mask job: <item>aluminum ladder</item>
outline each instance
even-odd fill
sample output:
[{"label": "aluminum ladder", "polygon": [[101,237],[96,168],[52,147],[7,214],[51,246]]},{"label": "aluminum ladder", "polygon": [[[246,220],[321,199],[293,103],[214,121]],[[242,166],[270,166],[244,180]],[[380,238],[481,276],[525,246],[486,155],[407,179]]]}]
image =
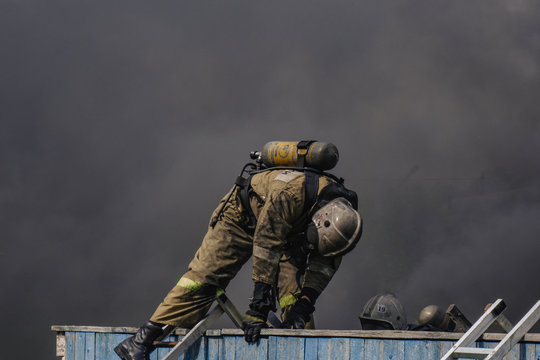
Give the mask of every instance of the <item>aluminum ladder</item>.
[{"label": "aluminum ladder", "polygon": [[[218,303],[212,310],[189,331],[180,342],[178,342],[164,358],[163,360],[176,360],[192,346],[196,342],[203,336],[212,323],[216,320],[225,312],[237,327],[241,329],[243,328],[242,320],[242,316],[233,304],[224,293],[223,293],[216,298]],[[172,327],[167,330],[171,330],[175,327]]]},{"label": "aluminum ladder", "polygon": [[502,360],[507,353],[510,352],[514,345],[520,341],[524,336],[540,318],[540,301],[537,302],[527,313],[507,334],[497,345],[495,348],[479,348],[473,347],[475,342],[489,327],[499,317],[506,307],[506,305],[502,299],[497,299],[485,312],[457,342],[440,360],[449,360],[462,358],[469,359]]}]

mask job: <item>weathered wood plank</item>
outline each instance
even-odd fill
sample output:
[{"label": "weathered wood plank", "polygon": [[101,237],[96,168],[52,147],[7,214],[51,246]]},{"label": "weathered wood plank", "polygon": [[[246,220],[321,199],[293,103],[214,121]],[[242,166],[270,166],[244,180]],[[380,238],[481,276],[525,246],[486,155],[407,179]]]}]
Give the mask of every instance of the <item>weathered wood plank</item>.
[{"label": "weathered wood plank", "polygon": [[310,337],[305,339],[304,352],[304,360],[317,360],[318,358],[318,344],[319,338]]},{"label": "weathered wood plank", "polygon": [[76,340],[75,342],[76,334],[78,333],[72,332],[66,332],[65,335],[65,339],[66,343],[65,348],[65,356],[66,360],[74,360],[75,358],[75,348]]},{"label": "weathered wood plank", "polygon": [[[95,357],[100,360],[104,358],[105,356],[105,343],[106,339],[109,335],[110,334],[102,333],[96,333],[96,338],[95,342],[96,346],[95,353]],[[72,360],[68,358],[67,358],[66,360]]]},{"label": "weathered wood plank", "polygon": [[404,347],[405,341],[399,340],[384,340],[384,345],[383,358],[386,359],[392,359],[399,360],[404,359],[405,355],[404,354]]},{"label": "weathered wood plank", "polygon": [[221,350],[221,354],[220,359],[223,360],[235,360],[236,341],[235,337],[231,336],[224,336],[221,345],[220,343]]},{"label": "weathered wood plank", "polygon": [[[424,340],[418,340],[420,341],[424,343],[425,343],[425,348],[429,356],[427,359],[439,360],[442,355],[438,355],[440,354],[440,344],[441,343],[432,341]],[[450,346],[447,348],[449,349],[452,347]]]},{"label": "weathered wood plank", "polygon": [[[92,326],[87,326],[65,325],[52,325],[50,330],[57,332],[69,332],[67,331],[76,332],[83,332],[106,333],[121,333],[132,334],[136,333],[139,328],[137,327],[114,327]],[[174,330],[174,334],[181,335],[185,335],[190,329],[177,328]]]},{"label": "weathered wood plank", "polygon": [[535,344],[521,344],[521,350],[522,356],[520,360],[537,360],[537,358],[535,356]]},{"label": "weathered wood plank", "polygon": [[343,359],[350,359],[350,343],[348,338],[321,338],[318,343],[318,359],[330,360]]},{"label": "weathered wood plank", "polygon": [[221,336],[222,334],[222,333],[221,329],[210,329],[208,330],[207,330],[205,335],[210,337],[211,336]]},{"label": "weathered wood plank", "polygon": [[365,360],[365,341],[364,339],[356,338],[351,338],[350,341],[350,360]]},{"label": "weathered wood plank", "polygon": [[[263,329],[261,334],[265,336],[280,336],[315,337],[335,337],[362,338],[416,340],[448,340],[457,341],[462,337],[463,333],[440,332],[410,331],[394,331],[382,330],[378,331],[364,330],[304,330],[282,329]],[[499,341],[503,339],[506,334],[496,333],[486,333],[478,339],[485,341]],[[533,334],[526,334],[522,342],[540,342],[540,334],[537,333]],[[221,333],[224,335],[242,335],[243,331],[239,329],[222,329]]]},{"label": "weathered wood plank", "polygon": [[334,338],[336,339],[331,339],[332,347],[332,349],[329,355],[330,355],[329,360],[335,360],[341,358],[341,354],[343,354],[343,358],[346,359],[350,358],[350,339],[348,338]]},{"label": "weathered wood plank", "polygon": [[[303,330],[281,329],[263,329],[262,334],[266,336],[287,336],[310,337],[339,337],[362,338],[398,339],[427,340],[459,340],[463,333],[408,331],[379,331],[357,330]],[[50,330],[58,332],[84,332],[107,333],[118,333],[133,334],[139,329],[135,327],[109,327],[87,326],[53,325]],[[242,335],[243,331],[239,329],[223,329],[221,330],[208,330],[205,336],[238,335]],[[494,333],[486,333],[479,339],[483,341],[499,341],[503,339],[506,334]],[[522,342],[536,342],[540,343],[540,333],[530,333],[525,335]],[[174,333],[178,335],[185,335],[188,331],[188,329],[177,328]]]},{"label": "weathered wood plank", "polygon": [[380,360],[378,355],[383,353],[383,350],[384,340],[376,339],[366,339],[365,342],[365,360]]},{"label": "weathered wood plank", "polygon": [[257,343],[251,344],[247,343],[243,337],[235,337],[235,360],[266,360],[268,356],[268,338],[261,338]]},{"label": "weathered wood plank", "polygon": [[296,337],[277,337],[276,346],[276,359],[304,360],[305,344],[305,339]]},{"label": "weathered wood plank", "polygon": [[[107,356],[106,360],[119,360],[119,359],[118,355],[114,352],[114,347],[115,347],[122,341],[126,338],[130,336],[131,335],[125,334],[111,334],[107,342],[107,347],[106,352]],[[101,358],[98,360],[102,360]]]},{"label": "weathered wood plank", "polygon": [[438,344],[439,352],[437,360],[438,359],[439,359],[443,356],[451,349],[455,342],[449,341],[439,341]]},{"label": "weathered wood plank", "polygon": [[101,360],[107,360],[109,357],[109,350],[108,350],[110,338],[113,334],[108,334],[102,333],[104,334],[96,334],[96,357]]},{"label": "weathered wood plank", "polygon": [[85,336],[85,355],[84,360],[95,360],[95,333],[83,333]]},{"label": "weathered wood plank", "polygon": [[[428,344],[427,347],[431,355],[434,360],[439,360],[442,355],[444,355],[444,352],[441,356],[440,354],[439,356],[441,347],[440,342],[429,341],[427,340],[421,340],[424,341]],[[451,345],[449,343],[448,349],[452,348],[451,347]]]},{"label": "weathered wood plank", "polygon": [[320,338],[318,342],[317,351],[317,359],[323,360],[328,360],[330,355],[331,350],[330,349],[331,338]]},{"label": "weathered wood plank", "polygon": [[427,360],[436,360],[440,359],[438,346],[432,342],[423,340],[408,340],[404,342],[404,360],[416,360],[420,359]]},{"label": "weathered wood plank", "polygon": [[269,336],[268,339],[268,360],[277,360],[277,337],[273,336]]},{"label": "weathered wood plank", "polygon": [[[263,336],[312,337],[349,337],[373,338],[384,339],[434,339],[457,340],[464,334],[460,333],[432,332],[412,331],[390,331],[386,330],[382,331],[360,330],[327,330],[273,329],[263,329],[261,333]],[[224,335],[242,335],[243,331],[239,329],[222,329],[221,333]],[[491,334],[495,340],[503,337],[503,334]],[[540,333],[538,338],[540,341]]]},{"label": "weathered wood plank", "polygon": [[[121,341],[129,336],[129,334],[115,334],[95,333],[95,349],[94,354],[96,360],[119,360],[113,349]],[[70,358],[65,360],[71,360]]]},{"label": "weathered wood plank", "polygon": [[400,360],[404,359],[404,341],[398,340],[388,340],[366,339],[365,360]]},{"label": "weathered wood plank", "polygon": [[85,334],[86,333],[76,333],[75,336],[75,360],[85,360],[86,343]]},{"label": "weathered wood plank", "polygon": [[208,337],[207,340],[207,359],[210,360],[215,360],[219,359],[221,339],[220,338],[212,337]]}]

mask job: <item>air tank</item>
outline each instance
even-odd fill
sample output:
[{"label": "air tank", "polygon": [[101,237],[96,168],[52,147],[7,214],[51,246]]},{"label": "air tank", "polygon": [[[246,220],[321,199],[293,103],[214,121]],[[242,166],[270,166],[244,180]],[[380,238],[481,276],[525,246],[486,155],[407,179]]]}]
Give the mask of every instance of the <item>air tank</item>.
[{"label": "air tank", "polygon": [[298,148],[300,141],[273,141],[265,144],[261,152],[261,159],[264,164],[269,167],[277,167],[281,166],[288,167],[296,167],[302,165],[298,163],[299,154],[305,154],[304,167],[311,167],[320,170],[328,170],[334,168],[339,159],[339,155],[337,147],[331,143],[315,141],[308,144],[307,149]]}]

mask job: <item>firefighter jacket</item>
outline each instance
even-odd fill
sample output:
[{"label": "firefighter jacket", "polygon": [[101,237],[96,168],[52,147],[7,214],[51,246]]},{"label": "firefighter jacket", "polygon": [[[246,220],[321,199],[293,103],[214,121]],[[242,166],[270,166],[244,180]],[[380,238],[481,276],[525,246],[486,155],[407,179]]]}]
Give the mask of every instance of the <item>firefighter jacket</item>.
[{"label": "firefighter jacket", "polygon": [[[280,260],[289,239],[293,232],[297,230],[298,224],[307,223],[306,218],[312,211],[316,204],[306,211],[305,206],[306,197],[304,172],[292,170],[272,170],[256,174],[251,178],[250,205],[257,220],[253,236],[253,273],[252,277],[254,281],[273,284],[276,278]],[[320,293],[326,286],[339,266],[342,256],[330,257],[324,257],[312,250],[308,258],[302,287],[309,287]],[[329,177],[320,174],[318,181],[318,195],[328,186],[336,181]]]}]

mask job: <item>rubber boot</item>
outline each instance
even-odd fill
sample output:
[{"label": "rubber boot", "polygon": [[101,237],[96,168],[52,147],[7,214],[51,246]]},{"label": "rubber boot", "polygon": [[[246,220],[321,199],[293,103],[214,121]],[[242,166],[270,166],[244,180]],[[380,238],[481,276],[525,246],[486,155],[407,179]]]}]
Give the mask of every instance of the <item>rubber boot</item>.
[{"label": "rubber boot", "polygon": [[162,325],[148,321],[139,329],[135,335],[124,340],[113,349],[119,357],[124,360],[149,360],[149,355],[155,348],[153,345],[153,341],[157,339],[163,332]]}]

